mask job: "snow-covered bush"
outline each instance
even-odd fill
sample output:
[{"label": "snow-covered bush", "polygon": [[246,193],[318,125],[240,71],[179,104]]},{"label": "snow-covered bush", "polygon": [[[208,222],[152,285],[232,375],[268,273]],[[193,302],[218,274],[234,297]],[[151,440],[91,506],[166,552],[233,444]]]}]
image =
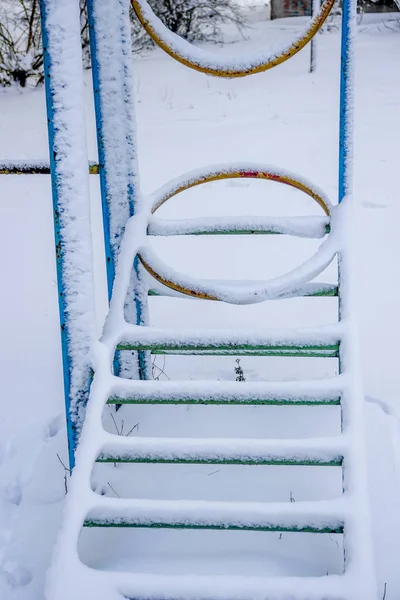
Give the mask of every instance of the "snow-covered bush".
[{"label": "snow-covered bush", "polygon": [[[40,15],[40,0],[0,0],[0,85],[9,86],[14,82],[25,88],[28,81],[35,83],[43,82],[43,60]],[[89,65],[88,46],[88,28],[84,0],[81,0],[82,40],[86,65]]]},{"label": "snow-covered bush", "polygon": [[[245,24],[244,14],[238,3],[234,0],[148,0],[157,15],[167,27],[171,31],[190,41],[208,41],[217,42],[221,40],[221,25],[229,23],[235,24],[241,32]],[[133,37],[134,47],[138,42],[136,34],[141,32],[133,13],[132,18],[134,33]],[[144,39],[141,35],[139,43]]]},{"label": "snow-covered bush", "polygon": [[24,87],[28,79],[38,73],[42,73],[43,65],[40,36],[39,0],[3,0],[0,4],[0,84],[4,86],[9,85],[14,81]]},{"label": "snow-covered bush", "polygon": [[[40,17],[40,0],[0,0],[0,86],[8,86],[15,83],[23,87],[29,82],[36,84],[43,81],[43,62]],[[221,24],[234,23],[240,31],[245,24],[243,13],[235,0],[149,0],[152,8],[170,30],[191,41],[221,41]],[[136,51],[151,46],[151,42],[131,9],[132,34],[133,46]],[[90,67],[88,24],[85,0],[80,0],[81,10],[81,33],[85,67]]]}]

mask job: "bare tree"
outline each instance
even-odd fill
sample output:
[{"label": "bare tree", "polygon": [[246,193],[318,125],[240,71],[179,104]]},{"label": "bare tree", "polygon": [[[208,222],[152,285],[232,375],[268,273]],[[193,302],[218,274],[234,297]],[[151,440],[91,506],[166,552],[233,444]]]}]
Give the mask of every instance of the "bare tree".
[{"label": "bare tree", "polygon": [[[218,42],[222,40],[222,24],[234,24],[241,33],[246,25],[243,11],[235,0],[148,0],[151,6],[156,14],[169,30],[190,41],[201,41]],[[138,45],[135,37],[138,27],[134,25],[134,46]],[[132,23],[138,22],[133,14]]]},{"label": "bare tree", "polygon": [[[24,88],[28,82],[35,84],[43,82],[43,59],[40,16],[40,0],[0,0],[0,86],[9,86],[15,83]],[[234,24],[241,32],[246,24],[243,15],[235,0],[149,0],[153,10],[170,30],[191,41],[221,41],[222,35],[221,25],[228,23]],[[81,36],[85,68],[90,68],[89,33],[85,0],[80,0],[81,12]],[[131,13],[133,47],[137,51],[153,44],[137,19],[132,8]]]}]

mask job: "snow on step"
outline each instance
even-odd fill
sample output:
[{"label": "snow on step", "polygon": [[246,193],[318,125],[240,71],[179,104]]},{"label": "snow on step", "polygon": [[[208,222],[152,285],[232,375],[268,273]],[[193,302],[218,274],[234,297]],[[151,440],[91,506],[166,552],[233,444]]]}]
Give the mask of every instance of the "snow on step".
[{"label": "snow on step", "polygon": [[196,329],[187,329],[179,331],[172,329],[162,329],[138,326],[126,324],[120,333],[117,341],[119,349],[150,349],[154,348],[175,349],[187,349],[193,352],[210,349],[223,349],[236,351],[239,347],[266,349],[271,347],[282,348],[321,348],[330,347],[334,349],[340,342],[343,330],[340,324],[315,328],[309,328],[290,330],[248,330],[240,332],[223,329],[215,329],[207,331]]},{"label": "snow on step", "polygon": [[272,531],[302,531],[320,533],[342,533],[346,519],[348,504],[344,498],[331,501],[285,503],[231,502],[221,502],[178,500],[160,500],[108,498],[103,496],[96,500],[86,517],[85,526],[103,526],[150,527],[210,529],[234,529]]},{"label": "snow on step", "polygon": [[207,217],[192,219],[173,220],[161,219],[151,216],[149,222],[147,233],[152,236],[168,236],[202,234],[215,234],[227,232],[232,233],[260,233],[283,234],[308,238],[321,238],[326,235],[330,220],[329,217],[265,217],[247,216],[225,217]]},{"label": "snow on step", "polygon": [[262,464],[333,465],[339,466],[342,462],[345,446],[342,435],[330,438],[261,440],[257,439],[209,439],[133,438],[122,436],[110,435],[109,440],[103,447],[99,459],[100,463],[116,460],[123,462],[186,462]]},{"label": "snow on step", "polygon": [[[278,295],[273,299],[283,299],[296,297],[319,296],[338,296],[338,285],[327,283],[312,282],[308,283],[284,293]],[[149,295],[156,295],[197,300],[199,299],[187,295],[169,288],[148,275],[146,271],[145,277],[148,281]],[[266,285],[266,282],[259,281],[237,280],[224,280],[224,284],[232,288],[241,288],[258,287]],[[199,283],[204,287],[211,286],[213,287],[222,282],[215,280],[202,280],[198,279]]]},{"label": "snow on step", "polygon": [[109,403],[136,403],[140,404],[153,403],[188,403],[211,404],[215,403],[228,404],[250,404],[254,403],[267,404],[275,403],[302,404],[327,404],[331,403],[338,404],[346,384],[346,379],[342,374],[334,377],[321,380],[269,382],[265,381],[253,382],[213,381],[158,381],[122,380],[117,377],[113,377],[109,393]]},{"label": "snow on step", "polygon": [[235,576],[203,576],[191,575],[175,576],[141,573],[134,574],[122,573],[109,574],[109,582],[130,600],[265,600],[362,600],[368,600],[372,598],[371,594],[360,595],[360,583],[348,574],[342,575],[329,575],[321,577],[275,577],[271,578]]}]

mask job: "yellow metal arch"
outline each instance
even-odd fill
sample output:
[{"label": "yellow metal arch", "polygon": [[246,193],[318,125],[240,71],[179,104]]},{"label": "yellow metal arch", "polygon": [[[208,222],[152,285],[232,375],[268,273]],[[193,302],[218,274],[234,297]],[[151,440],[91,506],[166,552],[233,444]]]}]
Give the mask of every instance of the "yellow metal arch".
[{"label": "yellow metal arch", "polygon": [[[170,56],[182,64],[197,71],[214,76],[228,78],[233,78],[242,77],[262,72],[281,64],[295,55],[309,42],[320,29],[328,16],[334,4],[335,0],[325,0],[322,5],[319,11],[311,21],[309,25],[302,35],[294,40],[289,46],[279,52],[272,54],[268,59],[261,61],[256,60],[254,65],[242,68],[233,68],[229,66],[221,66],[215,67],[205,64],[201,64],[202,61],[197,61],[186,56],[177,49],[172,47],[156,30],[151,22],[145,15],[144,4],[144,0],[131,0],[132,7],[140,22],[153,41]],[[166,27],[165,32],[171,33]]]},{"label": "yellow metal arch", "polygon": [[[313,199],[323,210],[326,215],[330,217],[331,207],[329,201],[304,182],[295,179],[293,175],[282,173],[278,173],[271,169],[253,169],[251,170],[247,169],[233,169],[230,171],[216,171],[188,179],[187,181],[171,189],[156,199],[151,211],[153,215],[165,202],[184,191],[203,184],[219,180],[238,178],[249,178],[267,180],[276,182],[291,186],[305,193]],[[216,301],[220,300],[216,296],[188,287],[187,288],[171,278],[168,279],[160,274],[144,259],[143,255],[139,252],[138,257],[146,270],[153,278],[163,285],[175,291],[191,297]]]}]

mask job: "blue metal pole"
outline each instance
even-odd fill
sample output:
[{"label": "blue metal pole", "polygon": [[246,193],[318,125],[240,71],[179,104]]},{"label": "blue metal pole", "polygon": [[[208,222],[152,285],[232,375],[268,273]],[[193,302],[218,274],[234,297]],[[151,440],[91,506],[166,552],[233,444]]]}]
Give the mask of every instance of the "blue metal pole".
[{"label": "blue metal pole", "polygon": [[[83,69],[80,59],[80,36],[79,7],[74,0],[64,0],[64,8],[71,18],[68,23],[60,22],[62,18],[57,0],[40,0],[49,145],[52,191],[59,309],[65,404],[70,468],[74,468],[75,460],[74,455],[88,397],[91,377],[90,344],[94,331],[94,311],[92,269],[90,215],[86,142],[83,127]],[[82,299],[77,305],[75,301],[77,292],[82,294]],[[79,215],[74,214],[74,206],[79,206]],[[78,52],[69,45],[77,43]],[[75,226],[75,217],[79,217],[79,225]]]},{"label": "blue metal pole", "polygon": [[340,97],[339,153],[339,167],[338,198],[339,204],[352,190],[353,136],[354,106],[354,63],[357,8],[357,0],[343,0],[342,9],[341,54]]},{"label": "blue metal pole", "polygon": [[[110,301],[120,244],[127,220],[135,213],[139,183],[137,159],[135,122],[132,83],[132,54],[129,12],[130,0],[117,0],[111,8],[108,0],[87,0],[94,95],[98,148],[107,275],[108,296]],[[137,352],[134,358],[131,353],[118,353],[113,368],[119,374],[122,368],[128,376],[146,379],[150,377],[148,356],[143,352]],[[133,285],[131,291],[133,298],[127,299],[129,318],[138,325],[147,324],[147,301]],[[139,267],[136,261],[133,267],[133,279],[137,281],[139,277]],[[136,368],[130,369],[128,364],[136,361]]]}]

